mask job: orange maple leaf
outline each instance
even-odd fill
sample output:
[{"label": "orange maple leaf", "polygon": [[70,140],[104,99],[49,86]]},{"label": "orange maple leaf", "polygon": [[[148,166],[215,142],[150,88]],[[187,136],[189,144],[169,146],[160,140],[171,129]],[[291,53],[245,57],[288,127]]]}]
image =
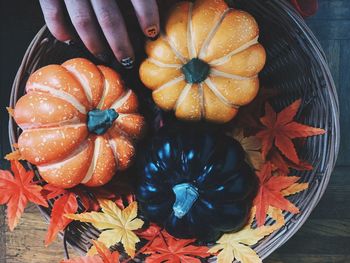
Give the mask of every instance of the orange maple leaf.
[{"label": "orange maple leaf", "polygon": [[256,218],[258,226],[261,226],[265,223],[266,217],[269,207],[274,207],[279,209],[288,211],[295,214],[300,212],[297,207],[284,197],[283,190],[287,189],[298,181],[300,178],[296,176],[290,176],[280,175],[274,176],[272,173],[272,166],[270,162],[268,162],[262,166],[261,170],[256,173],[258,177],[260,183],[260,187],[257,195],[254,201],[254,205],[256,206]]},{"label": "orange maple leaf", "polygon": [[305,161],[301,161],[297,164],[296,164],[284,157],[276,147],[272,147],[272,148],[266,159],[268,159],[272,164],[274,169],[279,169],[282,173],[287,174],[289,173],[289,169],[292,168],[296,170],[303,171],[309,171],[313,169],[312,165]]},{"label": "orange maple leaf", "polygon": [[193,239],[177,239],[173,237],[164,230],[163,229],[153,240],[142,253],[146,254],[151,255],[146,258],[146,263],[164,262],[173,263],[189,262],[194,263],[198,263],[203,262],[198,258],[205,258],[210,256],[209,248],[205,246],[196,246],[191,244],[196,241]]},{"label": "orange maple leaf", "polygon": [[9,161],[14,160],[24,160],[24,159],[19,150],[15,150],[12,152],[7,154],[4,158],[5,159]]},{"label": "orange maple leaf", "polygon": [[279,90],[270,88],[262,87],[261,87],[258,94],[252,102],[245,106],[241,107],[239,112],[236,118],[235,118],[237,122],[239,127],[243,127],[247,130],[252,130],[256,131],[261,128],[261,125],[259,121],[259,115],[256,113],[260,113],[263,109],[266,101],[275,97],[279,95]]},{"label": "orange maple leaf", "polygon": [[42,187],[33,182],[34,174],[33,170],[28,171],[23,167],[19,161],[13,160],[11,163],[11,168],[13,175],[8,171],[4,170],[0,170],[0,205],[7,204],[7,210],[8,224],[11,231],[16,227],[21,216],[28,202],[29,201],[45,207],[48,206],[46,201],[41,194]]},{"label": "orange maple leaf", "polygon": [[44,197],[54,203],[51,212],[50,223],[46,234],[45,241],[45,245],[47,246],[51,244],[56,238],[58,233],[64,230],[72,220],[65,217],[64,215],[68,213],[75,214],[78,210],[78,197],[86,210],[90,209],[92,204],[91,199],[79,186],[74,188],[69,189],[65,189],[59,188],[50,184],[46,184],[43,188],[42,192]]},{"label": "orange maple leaf", "polygon": [[68,260],[64,260],[60,262],[62,263],[119,263],[119,259],[120,255],[118,251],[111,252],[102,242],[96,241],[92,241],[97,250],[98,254],[99,255],[92,256],[88,256],[80,257]]},{"label": "orange maple leaf", "polygon": [[47,246],[53,242],[56,238],[58,233],[66,228],[67,226],[72,220],[65,217],[64,214],[69,213],[76,213],[78,209],[78,204],[77,199],[74,193],[68,192],[54,202],[54,205],[51,214],[50,222],[46,236],[45,241],[45,245]]},{"label": "orange maple leaf", "polygon": [[296,138],[305,138],[311,136],[324,134],[325,130],[298,123],[293,120],[297,113],[301,104],[301,100],[299,99],[287,107],[277,114],[273,109],[269,103],[266,103],[265,108],[265,115],[259,120],[266,127],[255,135],[262,140],[262,154],[265,159],[274,144],[283,154],[283,155],[293,162],[299,165],[300,161],[292,140]]},{"label": "orange maple leaf", "polygon": [[144,229],[136,231],[136,234],[141,238],[145,239],[149,241],[153,241],[155,238],[159,236],[162,231],[162,228],[157,225],[153,223],[151,223],[147,229]]}]

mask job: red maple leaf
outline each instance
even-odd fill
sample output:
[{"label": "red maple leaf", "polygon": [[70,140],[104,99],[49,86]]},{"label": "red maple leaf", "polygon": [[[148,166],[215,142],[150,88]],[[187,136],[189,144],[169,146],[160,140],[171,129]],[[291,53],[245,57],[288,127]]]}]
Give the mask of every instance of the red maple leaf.
[{"label": "red maple leaf", "polygon": [[266,103],[265,108],[265,116],[259,119],[264,126],[266,127],[255,135],[262,140],[262,153],[264,160],[274,144],[279,149],[283,155],[296,164],[300,164],[300,161],[294,145],[292,139],[299,138],[305,138],[311,136],[323,134],[325,133],[325,130],[318,128],[311,127],[303,124],[298,123],[293,120],[299,109],[302,100],[297,100],[289,106],[284,109],[278,114],[274,111],[270,104]]},{"label": "red maple leaf", "polygon": [[139,237],[150,241],[155,239],[161,232],[162,230],[158,225],[151,223],[147,229],[136,231],[136,233],[138,236]]},{"label": "red maple leaf", "polygon": [[98,254],[99,255],[92,256],[88,256],[80,257],[68,260],[64,260],[60,262],[62,263],[119,263],[119,259],[120,255],[117,251],[112,252],[101,242],[96,241],[92,241],[97,250]]},{"label": "red maple leaf", "polygon": [[316,0],[290,0],[290,1],[297,11],[305,18],[311,16],[315,14],[318,8],[318,1]]},{"label": "red maple leaf", "polygon": [[71,192],[66,192],[64,194],[54,201],[54,203],[51,214],[50,222],[47,233],[45,239],[45,245],[47,246],[53,242],[56,238],[58,233],[66,228],[68,224],[72,222],[72,220],[65,217],[64,215],[67,214],[76,213],[78,209],[78,204],[77,199],[75,194]]},{"label": "red maple leaf", "polygon": [[16,227],[21,216],[28,202],[29,201],[42,206],[46,207],[48,206],[46,201],[41,194],[42,187],[33,182],[34,174],[33,170],[28,171],[23,167],[19,161],[13,160],[11,163],[11,168],[13,175],[8,171],[4,170],[0,170],[0,204],[2,205],[7,204],[7,210],[8,224],[11,231]]},{"label": "red maple leaf", "polygon": [[72,220],[65,217],[64,215],[70,213],[76,213],[78,210],[78,198],[86,211],[87,210],[90,209],[91,202],[88,193],[83,190],[80,186],[70,189],[65,189],[59,188],[50,184],[46,184],[43,188],[42,192],[45,197],[53,203],[51,214],[50,222],[46,236],[45,241],[46,246],[50,245],[56,238],[58,233],[64,230]]},{"label": "red maple leaf", "polygon": [[259,93],[251,103],[245,106],[241,107],[239,112],[235,120],[239,127],[244,127],[245,131],[248,131],[248,135],[255,134],[257,130],[261,129],[261,123],[259,122],[258,113],[262,112],[262,111],[267,100],[268,100],[279,95],[280,92],[278,90],[270,88],[263,87],[259,89]]},{"label": "red maple leaf", "polygon": [[210,256],[208,247],[204,246],[199,246],[191,245],[196,239],[177,239],[173,237],[165,231],[163,230],[148,246],[143,253],[150,255],[146,259],[145,263],[161,263],[165,262],[174,263],[188,262],[195,263],[199,263],[202,261],[198,258],[205,258]]},{"label": "red maple leaf", "polygon": [[120,255],[118,251],[111,252],[102,242],[97,241],[93,241],[93,243],[97,250],[98,254],[102,259],[103,263],[118,263]]},{"label": "red maple leaf", "polygon": [[286,174],[290,173],[289,172],[289,168],[292,168],[296,170],[303,171],[309,171],[313,169],[312,165],[305,161],[300,161],[299,164],[295,164],[289,160],[284,157],[279,151],[279,150],[274,147],[273,146],[270,152],[267,157],[267,161],[268,159],[273,165],[273,169],[277,169],[283,173]]},{"label": "red maple leaf", "polygon": [[[75,214],[78,210],[78,199],[81,203],[86,211],[98,211],[100,208],[97,199],[106,199],[113,200],[121,210],[125,208],[124,204],[129,204],[135,200],[135,196],[129,192],[131,192],[130,187],[124,184],[118,186],[114,186],[115,182],[103,187],[90,188],[82,185],[80,185],[70,189],[64,189],[48,184],[43,187],[43,194],[47,199],[52,201],[53,205],[51,215],[50,222],[45,240],[45,245],[47,246],[55,240],[59,232],[64,230],[72,221],[63,215],[67,214]],[[114,193],[113,191],[108,188],[114,189]]]},{"label": "red maple leaf", "polygon": [[258,193],[254,201],[254,205],[256,206],[256,218],[258,226],[264,225],[269,206],[288,211],[295,214],[299,213],[299,209],[293,204],[283,196],[282,191],[297,182],[300,178],[296,176],[290,176],[280,175],[274,176],[272,173],[272,166],[269,161],[262,166],[261,170],[256,173],[258,177],[260,185]]}]

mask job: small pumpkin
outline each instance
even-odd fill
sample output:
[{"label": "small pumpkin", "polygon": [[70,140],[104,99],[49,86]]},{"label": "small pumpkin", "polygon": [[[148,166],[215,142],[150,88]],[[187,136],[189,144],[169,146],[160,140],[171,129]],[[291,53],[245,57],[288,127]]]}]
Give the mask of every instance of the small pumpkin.
[{"label": "small pumpkin", "polygon": [[224,0],[198,0],[193,3],[187,1],[176,4],[170,13],[164,27],[166,33],[155,41],[149,41],[146,45],[146,52],[148,57],[141,65],[139,74],[142,81],[152,92],[153,98],[157,105],[164,110],[174,110],[178,118],[188,120],[196,120],[205,119],[213,122],[224,123],[230,121],[237,113],[240,106],[250,103],[258,93],[259,85],[258,73],[262,70],[266,60],[266,54],[263,46],[258,43],[259,29],[255,19],[246,12],[229,8]]},{"label": "small pumpkin", "polygon": [[61,65],[48,65],[36,71],[30,76],[26,85],[26,94],[16,102],[13,116],[16,122],[23,131],[18,140],[18,145],[21,155],[28,161],[36,166],[44,180],[59,187],[70,188],[81,183],[91,187],[103,185],[111,179],[117,170],[124,170],[129,166],[135,152],[134,140],[141,136],[145,123],[143,117],[137,113],[138,101],[134,91],[125,89],[121,76],[110,68],[103,66],[97,66],[88,60],[81,58],[76,58],[67,61]]},{"label": "small pumpkin", "polygon": [[216,241],[223,232],[237,231],[245,225],[249,216],[258,185],[256,177],[251,168],[244,161],[244,153],[242,148],[236,140],[224,135],[219,135],[212,131],[185,129],[161,130],[159,134],[149,140],[137,158],[138,172],[140,180],[136,196],[139,203],[141,214],[150,221],[162,225],[169,233],[178,238],[194,238],[204,241]]}]

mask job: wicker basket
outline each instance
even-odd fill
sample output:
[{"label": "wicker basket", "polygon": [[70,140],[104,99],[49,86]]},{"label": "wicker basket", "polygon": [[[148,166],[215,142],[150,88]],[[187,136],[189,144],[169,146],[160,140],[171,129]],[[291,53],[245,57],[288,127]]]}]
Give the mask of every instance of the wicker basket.
[{"label": "wicker basket", "polygon": [[[261,258],[265,258],[289,239],[303,224],[317,204],[326,189],[332,171],[335,164],[339,146],[339,114],[337,94],[324,54],[318,42],[301,17],[283,0],[235,0],[234,5],[253,14],[259,23],[261,31],[261,36],[260,40],[267,50],[267,65],[261,75],[261,85],[279,90],[281,95],[272,102],[277,109],[287,106],[296,99],[301,97],[303,101],[298,118],[304,123],[317,127],[321,127],[327,130],[327,135],[310,138],[304,146],[302,157],[316,167],[313,171],[298,173],[302,178],[304,182],[309,182],[310,186],[308,190],[290,199],[303,211],[297,215],[286,213],[286,225],[281,229],[259,243],[255,248]],[[10,106],[14,107],[15,103],[24,92],[24,87],[28,76],[38,68],[48,64],[61,63],[69,58],[80,56],[89,57],[88,53],[81,49],[60,43],[53,39],[46,27],[43,27],[32,41],[26,53],[16,76],[12,89],[10,101]],[[91,244],[89,240],[98,238],[99,231],[88,224],[72,222],[64,234],[65,248],[67,243],[80,252],[85,253]],[[9,126],[10,144],[16,143],[20,132],[14,121],[10,119]],[[140,83],[129,77],[130,73],[125,73],[127,84],[134,87]],[[49,220],[50,209],[40,208],[45,218]],[[142,45],[142,41],[132,41]]]}]

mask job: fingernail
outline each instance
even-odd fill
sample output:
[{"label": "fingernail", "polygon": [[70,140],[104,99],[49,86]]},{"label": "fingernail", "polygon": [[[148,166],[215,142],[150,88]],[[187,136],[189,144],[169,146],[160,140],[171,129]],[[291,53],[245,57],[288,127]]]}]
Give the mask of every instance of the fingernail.
[{"label": "fingernail", "polygon": [[133,58],[129,57],[126,58],[122,59],[121,58],[121,63],[123,67],[127,69],[131,69],[133,68],[133,64],[134,62]]},{"label": "fingernail", "polygon": [[103,62],[108,63],[110,60],[110,56],[106,53],[99,53],[101,54],[97,54],[96,57]]},{"label": "fingernail", "polygon": [[153,39],[157,37],[158,33],[158,30],[156,26],[151,26],[146,29],[146,34],[149,38]]}]

